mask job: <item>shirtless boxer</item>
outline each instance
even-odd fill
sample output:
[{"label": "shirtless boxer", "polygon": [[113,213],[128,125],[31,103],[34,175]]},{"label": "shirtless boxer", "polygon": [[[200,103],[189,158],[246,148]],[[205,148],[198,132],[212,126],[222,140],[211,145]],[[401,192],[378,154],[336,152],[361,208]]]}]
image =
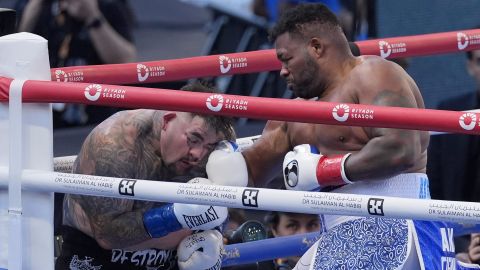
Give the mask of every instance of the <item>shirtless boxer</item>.
[{"label": "shirtless boxer", "polygon": [[[263,187],[282,170],[287,189],[308,191],[318,189],[340,193],[347,193],[392,196],[411,198],[429,198],[428,179],[426,174],[427,148],[429,141],[429,133],[422,131],[381,128],[336,126],[318,124],[269,121],[264,129],[261,138],[250,148],[241,153],[213,152],[207,164],[207,175],[213,182],[228,185],[246,185],[247,179],[252,186]],[[318,101],[414,108],[424,108],[424,103],[418,88],[414,81],[399,65],[376,56],[353,57],[336,17],[323,4],[304,4],[286,12],[271,32],[278,58],[282,64],[280,75],[286,79],[288,86],[298,98],[314,102]],[[408,221],[403,220],[342,216],[325,215],[323,219],[325,231],[317,243],[302,257],[295,269],[447,269],[455,264],[453,245],[441,245],[449,242],[451,232],[445,223]],[[371,112],[366,112],[350,113],[350,117],[371,117]],[[292,162],[298,165],[297,172],[289,170]],[[380,201],[374,203],[381,209]],[[235,169],[237,177],[232,178]],[[429,233],[433,238],[426,237]]]},{"label": "shirtless boxer", "polygon": [[[227,209],[223,207],[185,204],[176,203],[172,204],[114,198],[78,195],[66,195],[64,202],[63,235],[64,240],[61,253],[56,262],[56,270],[71,269],[160,269],[164,270],[185,269],[220,269],[223,239],[220,233],[212,229],[222,224],[227,216]],[[162,181],[179,181],[192,178],[196,172],[205,172],[206,159],[219,141],[226,139],[235,140],[235,135],[231,119],[217,116],[200,115],[191,113],[154,110],[130,110],[117,113],[98,125],[87,137],[75,162],[73,172],[81,174]],[[186,91],[209,92],[213,91],[200,84],[192,84],[181,88]],[[188,222],[183,216],[201,217],[208,222]],[[194,178],[207,185],[209,180],[202,178]],[[192,234],[192,230],[206,230],[202,232]]]}]

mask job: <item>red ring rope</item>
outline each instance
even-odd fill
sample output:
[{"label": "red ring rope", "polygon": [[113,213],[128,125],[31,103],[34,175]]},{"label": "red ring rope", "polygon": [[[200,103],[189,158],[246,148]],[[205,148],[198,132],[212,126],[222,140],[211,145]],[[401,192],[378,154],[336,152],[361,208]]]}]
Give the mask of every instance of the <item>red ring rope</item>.
[{"label": "red ring rope", "polygon": [[[469,112],[459,112],[438,110],[375,106],[371,105],[331,103],[283,99],[240,96],[222,94],[202,93],[151,88],[146,88],[99,84],[71,83],[63,83],[27,80],[24,85],[22,98],[24,102],[42,103],[49,102],[62,102],[112,106],[130,108],[144,108],[194,112],[199,113],[214,114],[261,119],[316,123],[338,125],[394,128],[439,131],[474,134],[480,134],[480,114]],[[0,77],[0,102],[8,100],[10,83],[12,79]]]},{"label": "red ring rope", "polygon": [[[171,60],[165,60],[146,62],[109,65],[85,66],[68,67],[51,70],[52,80],[62,82],[91,82],[117,84],[129,84],[146,83],[181,80],[202,77],[261,72],[266,71],[279,70],[282,64],[276,59],[275,50],[261,50],[248,52],[205,56]],[[386,58],[397,58],[459,52],[480,49],[480,29],[440,33],[380,39],[355,42],[359,49],[361,55],[380,55]]]}]

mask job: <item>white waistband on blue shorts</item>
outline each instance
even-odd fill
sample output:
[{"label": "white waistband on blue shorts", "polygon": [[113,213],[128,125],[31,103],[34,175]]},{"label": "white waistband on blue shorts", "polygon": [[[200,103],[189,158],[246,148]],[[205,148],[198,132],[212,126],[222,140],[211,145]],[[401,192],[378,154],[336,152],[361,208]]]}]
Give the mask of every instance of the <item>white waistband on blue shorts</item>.
[{"label": "white waistband on blue shorts", "polygon": [[[428,178],[426,174],[422,173],[405,173],[381,180],[361,181],[356,182],[343,186],[332,191],[335,193],[342,193],[366,195],[386,196],[393,197],[411,198],[420,199],[430,199]],[[362,217],[330,215],[323,215],[323,222],[326,230],[340,223],[359,218]]]}]

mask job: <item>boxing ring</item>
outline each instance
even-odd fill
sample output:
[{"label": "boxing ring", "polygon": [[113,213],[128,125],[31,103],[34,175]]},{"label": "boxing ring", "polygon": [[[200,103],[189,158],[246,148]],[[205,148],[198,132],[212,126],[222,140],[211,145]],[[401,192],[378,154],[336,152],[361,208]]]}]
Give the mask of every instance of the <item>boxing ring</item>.
[{"label": "boxing ring", "polygon": [[[448,221],[464,223],[468,229],[480,223],[480,203],[411,199],[391,197],[332,193],[292,191],[245,187],[217,186],[82,175],[54,171],[54,165],[60,170],[68,170],[74,157],[58,159],[54,164],[53,153],[51,103],[61,102],[133,108],[145,108],[184,111],[261,119],[353,126],[395,128],[480,135],[480,115],[475,112],[460,112],[350,104],[252,97],[123,86],[110,84],[140,83],[275,70],[281,67],[272,50],[162,61],[112,65],[50,69],[48,60],[47,41],[36,35],[21,33],[0,37],[0,133],[2,137],[0,143],[0,269],[53,269],[53,192],[170,202],[201,204],[260,210],[272,210],[304,213]],[[470,42],[480,35],[480,29],[357,42],[359,54],[375,54],[384,57],[402,57],[480,49],[480,42]],[[259,242],[228,246],[224,265],[249,261],[241,260],[242,252],[246,252]],[[314,241],[314,235],[290,237],[293,249],[305,246],[305,242]],[[245,148],[254,141],[254,137],[241,140]],[[267,241],[273,242],[282,240],[272,239]],[[252,258],[253,254],[243,256]]]}]

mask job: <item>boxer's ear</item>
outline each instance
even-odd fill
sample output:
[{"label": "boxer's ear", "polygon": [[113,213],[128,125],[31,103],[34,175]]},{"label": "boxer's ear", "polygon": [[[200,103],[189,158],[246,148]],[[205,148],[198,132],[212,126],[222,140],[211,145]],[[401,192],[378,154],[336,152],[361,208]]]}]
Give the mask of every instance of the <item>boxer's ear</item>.
[{"label": "boxer's ear", "polygon": [[310,50],[316,58],[318,58],[322,56],[324,52],[324,46],[319,38],[315,38],[315,37],[311,39],[310,38],[309,45]]},{"label": "boxer's ear", "polygon": [[176,112],[165,112],[163,116],[163,119],[162,130],[166,130],[167,127],[173,119],[175,119],[177,116]]}]

